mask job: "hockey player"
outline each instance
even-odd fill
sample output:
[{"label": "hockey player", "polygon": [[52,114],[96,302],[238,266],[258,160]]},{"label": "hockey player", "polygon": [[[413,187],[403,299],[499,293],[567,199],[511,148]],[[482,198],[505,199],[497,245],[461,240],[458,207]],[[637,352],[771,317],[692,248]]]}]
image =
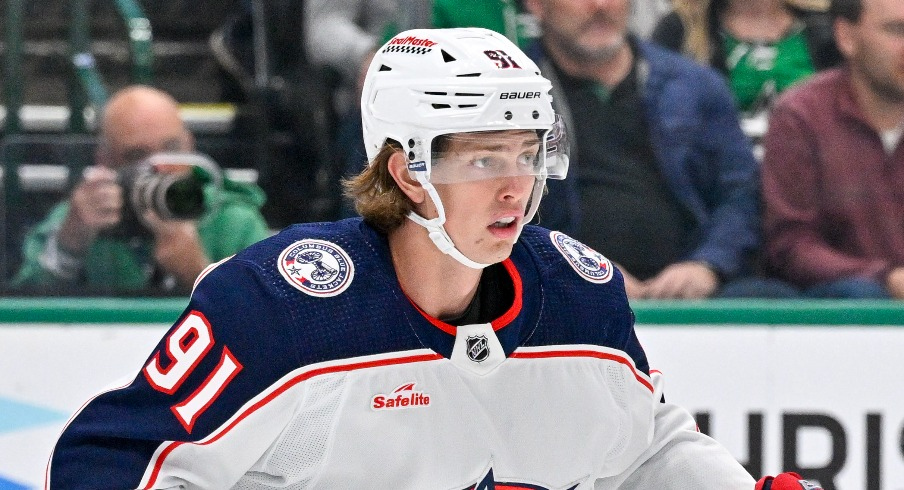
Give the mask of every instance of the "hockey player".
[{"label": "hockey player", "polygon": [[[552,110],[548,82],[521,51],[500,35],[482,29],[408,30],[379,49],[368,72],[362,99],[364,135],[371,164],[345,186],[363,217],[334,223],[296,225],[210,268],[198,280],[186,310],[128,384],[95,397],[84,406],[62,433],[48,467],[48,488],[361,489],[672,489],[753,490],[755,482],[721,445],[697,431],[689,413],[664,401],[660,376],[651,373],[636,334],[620,274],[605,257],[565,235],[529,225],[548,178],[565,178],[568,163],[563,129]],[[758,487],[772,490],[805,488],[794,474],[759,483]]]}]

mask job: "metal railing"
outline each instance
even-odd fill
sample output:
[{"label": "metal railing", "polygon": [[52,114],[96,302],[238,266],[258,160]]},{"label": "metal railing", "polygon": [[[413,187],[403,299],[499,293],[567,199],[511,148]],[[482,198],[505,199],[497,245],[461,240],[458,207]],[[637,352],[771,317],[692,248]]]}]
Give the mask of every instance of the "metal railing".
[{"label": "metal railing", "polygon": [[11,134],[21,131],[21,121],[18,113],[23,104],[23,70],[22,66],[23,54],[23,23],[25,0],[7,0],[5,29],[6,35],[6,62],[4,68],[4,92],[6,104],[5,133]]},{"label": "metal railing", "polygon": [[[91,107],[98,116],[108,98],[108,93],[91,52],[91,18],[89,10],[90,0],[71,0],[69,46],[71,73],[67,80],[69,113],[68,132],[84,133],[89,131],[84,109]],[[6,110],[4,134],[8,135],[23,132],[21,113],[24,104],[23,87],[26,82],[23,69],[24,49],[25,0],[6,0],[6,59],[3,80]],[[126,26],[131,57],[131,78],[134,83],[151,84],[153,79],[153,67],[152,32],[149,20],[136,0],[113,0],[117,11]]]},{"label": "metal railing", "polygon": [[116,7],[127,27],[132,61],[132,82],[150,85],[153,79],[153,59],[151,23],[136,0],[115,0]]},{"label": "metal railing", "polygon": [[[108,99],[108,92],[96,65],[90,46],[90,19],[87,0],[73,0],[72,4],[70,40],[71,61],[73,69],[74,79],[70,86],[70,132],[85,132],[87,128],[85,117],[85,108],[90,104],[95,113],[95,121],[99,121],[99,116]],[[131,78],[134,83],[151,84],[153,67],[152,34],[150,22],[138,3],[134,0],[114,0],[115,6],[127,29],[131,56]]]}]

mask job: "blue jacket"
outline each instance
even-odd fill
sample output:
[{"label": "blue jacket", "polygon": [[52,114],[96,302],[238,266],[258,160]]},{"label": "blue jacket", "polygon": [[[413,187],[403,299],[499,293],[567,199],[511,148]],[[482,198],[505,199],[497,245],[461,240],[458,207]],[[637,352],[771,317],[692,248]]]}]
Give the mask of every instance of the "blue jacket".
[{"label": "blue jacket", "polygon": [[[734,100],[722,78],[714,71],[649,43],[637,41],[641,91],[649,125],[649,135],[661,172],[674,194],[696,219],[695,248],[688,251],[686,260],[699,260],[710,264],[726,279],[746,272],[750,256],[760,245],[759,169],[749,141],[741,129]],[[540,215],[543,226],[581,237],[579,228],[581,208],[578,196],[577,177],[581,170],[581,162],[576,161],[577,147],[588,142],[574,141],[572,132],[569,175],[564,181],[548,181],[549,193],[541,203]],[[557,112],[563,115],[568,123],[572,112],[565,97],[559,90],[555,75],[540,46],[536,43],[529,51],[546,77],[553,81],[553,97]]]}]

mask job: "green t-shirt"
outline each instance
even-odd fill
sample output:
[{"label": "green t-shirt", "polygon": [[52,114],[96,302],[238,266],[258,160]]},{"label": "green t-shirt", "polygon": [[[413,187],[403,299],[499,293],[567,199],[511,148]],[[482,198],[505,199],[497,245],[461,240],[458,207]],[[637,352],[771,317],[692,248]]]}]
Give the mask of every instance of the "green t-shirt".
[{"label": "green t-shirt", "polygon": [[740,109],[746,112],[755,112],[768,106],[775,96],[797,82],[809,77],[816,71],[808,49],[803,24],[796,26],[783,38],[774,43],[765,43],[742,41],[723,31],[723,39],[730,85]]}]

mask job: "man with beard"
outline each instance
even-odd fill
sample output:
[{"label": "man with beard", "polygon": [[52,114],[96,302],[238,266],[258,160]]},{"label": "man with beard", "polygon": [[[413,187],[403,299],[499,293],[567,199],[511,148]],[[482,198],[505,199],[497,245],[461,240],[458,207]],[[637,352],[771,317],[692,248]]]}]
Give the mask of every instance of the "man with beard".
[{"label": "man with beard", "polygon": [[751,276],[751,260],[760,243],[757,166],[750,144],[741,129],[732,96],[722,78],[712,70],[627,34],[631,0],[592,2],[580,0],[527,0],[526,7],[538,18],[544,34],[532,53],[544,74],[553,81],[556,108],[574,130],[571,141],[573,179],[549,184],[550,196],[539,214],[542,225],[566,231],[617,262],[625,277],[629,298],[703,298],[713,296],[785,296],[790,288]]},{"label": "man with beard", "polygon": [[766,139],[763,167],[766,249],[769,268],[804,288],[807,295],[817,297],[878,298],[904,298],[904,146],[900,143],[904,127],[904,3],[899,0],[834,0],[832,6],[836,40],[847,64],[822,74],[786,94],[775,107]]}]

